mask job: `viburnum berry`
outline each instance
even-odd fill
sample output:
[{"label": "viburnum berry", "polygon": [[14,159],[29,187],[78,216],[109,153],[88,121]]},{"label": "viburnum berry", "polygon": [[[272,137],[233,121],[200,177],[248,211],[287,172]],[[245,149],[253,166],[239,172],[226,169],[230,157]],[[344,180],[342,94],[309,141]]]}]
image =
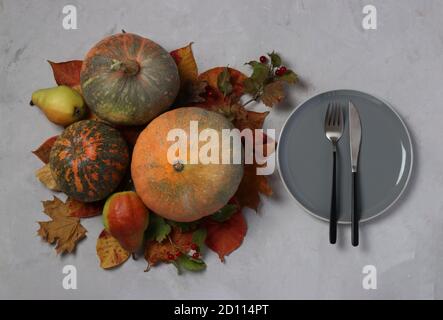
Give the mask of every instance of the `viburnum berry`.
[{"label": "viburnum berry", "polygon": [[181,256],[182,254],[182,252],[178,251],[177,250],[176,255],[177,258]]},{"label": "viburnum berry", "polygon": [[175,258],[173,254],[170,253],[169,252],[167,256],[168,260],[174,260]]},{"label": "viburnum berry", "polygon": [[200,255],[198,254],[200,253],[196,252],[191,256],[195,259],[198,259]]},{"label": "viburnum berry", "polygon": [[198,248],[199,248],[197,244],[193,243],[191,245],[191,249],[194,250],[198,250]]},{"label": "viburnum berry", "polygon": [[285,66],[281,66],[283,67],[278,68],[275,73],[276,73],[277,76],[281,76],[285,74],[287,70],[287,68]]},{"label": "viburnum berry", "polygon": [[214,90],[209,86],[207,86],[206,89],[206,96],[209,97],[213,97],[215,94]]},{"label": "viburnum berry", "polygon": [[268,61],[267,57],[263,56],[262,55],[259,59],[261,63],[266,63]]}]

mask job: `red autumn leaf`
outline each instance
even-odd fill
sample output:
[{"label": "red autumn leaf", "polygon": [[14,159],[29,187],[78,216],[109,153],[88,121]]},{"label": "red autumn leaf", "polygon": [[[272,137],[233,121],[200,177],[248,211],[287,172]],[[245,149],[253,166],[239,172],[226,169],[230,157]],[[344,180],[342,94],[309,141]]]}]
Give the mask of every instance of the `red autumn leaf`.
[{"label": "red autumn leaf", "polygon": [[82,60],[75,60],[64,62],[56,63],[48,60],[48,61],[52,68],[55,80],[58,85],[65,85],[71,87],[77,87],[80,83],[80,73],[82,65]]},{"label": "red autumn leaf", "polygon": [[144,255],[146,260],[150,266],[153,266],[159,262],[171,262],[168,258],[169,254],[175,255],[179,251],[184,252],[188,252],[191,248],[193,231],[189,232],[181,232],[179,228],[173,227],[173,228],[168,238],[159,243],[155,240],[147,241]]},{"label": "red autumn leaf", "polygon": [[241,211],[239,209],[229,220],[222,222],[217,222],[210,218],[206,219],[204,224],[207,230],[207,234],[205,243],[209,248],[217,253],[221,261],[224,262],[224,257],[228,255],[238,248],[242,243],[247,231],[247,225],[245,220]]},{"label": "red autumn leaf", "polygon": [[255,162],[254,164],[245,164],[244,169],[244,174],[241,182],[235,196],[240,204],[241,208],[248,207],[256,211],[260,202],[260,193],[270,197],[274,193],[268,183],[267,177],[263,175],[257,175],[256,171],[258,166]]},{"label": "red autumn leaf", "polygon": [[49,162],[49,155],[52,147],[58,136],[54,136],[49,138],[42,144],[36,150],[32,151],[40,160],[46,164]]},{"label": "red autumn leaf", "polygon": [[96,216],[102,214],[103,207],[104,205],[103,201],[92,202],[88,203],[81,202],[72,198],[68,197],[65,204],[69,213],[69,216],[74,217],[83,218],[87,218]]}]

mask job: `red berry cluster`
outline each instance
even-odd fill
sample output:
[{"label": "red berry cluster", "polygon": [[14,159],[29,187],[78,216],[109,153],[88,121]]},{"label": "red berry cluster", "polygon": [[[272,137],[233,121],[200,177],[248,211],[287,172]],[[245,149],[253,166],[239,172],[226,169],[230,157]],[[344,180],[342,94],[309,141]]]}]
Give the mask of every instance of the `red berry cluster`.
[{"label": "red berry cluster", "polygon": [[[170,252],[167,253],[167,259],[171,261],[173,261],[180,257],[182,254],[182,252],[180,251],[176,251],[175,254],[174,254]],[[193,243],[192,243],[190,247],[191,249],[195,251],[192,256],[193,258],[198,259],[200,256],[199,250],[199,246],[197,244]]]},{"label": "red berry cluster", "polygon": [[198,253],[199,249],[199,248],[197,244],[193,243],[191,245],[191,249],[195,251],[192,256],[194,259],[198,259],[200,256],[199,251]]},{"label": "red berry cluster", "polygon": [[278,68],[275,72],[276,75],[278,76],[282,76],[287,72],[287,68],[284,66],[282,66]]},{"label": "red berry cluster", "polygon": [[[282,76],[287,72],[287,68],[285,66],[281,66],[275,70],[275,75],[278,76]],[[262,64],[266,64],[268,62],[268,58],[266,56],[262,55],[263,56],[260,56],[259,60]]]}]

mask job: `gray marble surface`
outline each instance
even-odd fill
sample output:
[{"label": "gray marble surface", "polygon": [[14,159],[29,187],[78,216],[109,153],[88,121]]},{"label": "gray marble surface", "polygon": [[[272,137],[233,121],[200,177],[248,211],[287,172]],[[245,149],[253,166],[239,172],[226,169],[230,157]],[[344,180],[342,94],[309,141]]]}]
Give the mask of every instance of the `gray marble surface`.
[{"label": "gray marble surface", "polygon": [[[443,298],[443,196],[443,152],[441,145],[443,114],[443,2],[438,0],[370,1],[378,9],[378,30],[366,31],[361,27],[362,9],[369,2],[356,0],[218,1],[32,1],[0,0],[0,298],[47,298],[51,299],[114,298],[176,299],[183,298],[240,298],[401,299]],[[361,248],[355,249],[350,246],[350,230],[346,227],[339,228],[339,245],[328,245],[328,225],[304,213],[286,192],[277,173],[270,177],[276,196],[263,201],[259,215],[245,211],[249,229],[242,248],[229,256],[225,264],[220,263],[215,253],[207,255],[208,270],[202,273],[177,276],[173,266],[163,266],[144,274],[145,261],[130,261],[116,271],[106,272],[99,268],[95,252],[95,240],[102,227],[100,217],[84,221],[89,237],[79,245],[77,254],[59,258],[51,246],[40,241],[36,234],[38,220],[45,220],[39,202],[52,196],[34,177],[34,172],[41,164],[30,152],[46,138],[61,131],[56,126],[50,125],[43,115],[28,106],[31,93],[36,89],[53,85],[53,77],[45,59],[59,61],[82,58],[92,45],[106,35],[118,32],[121,28],[151,38],[170,50],[194,41],[194,50],[201,72],[213,66],[228,65],[247,71],[243,63],[262,53],[278,50],[303,79],[303,85],[292,91],[286,103],[272,111],[265,126],[279,130],[291,110],[304,99],[322,91],[338,88],[358,89],[382,97],[391,103],[403,117],[411,132],[415,148],[415,170],[408,190],[398,205],[387,215],[363,226],[361,233]],[[78,7],[78,30],[65,31],[62,27],[62,7],[69,3]],[[376,266],[378,273],[378,290],[363,290],[362,285],[362,267],[370,264]],[[75,265],[78,271],[78,290],[62,289],[62,267],[68,264]]]}]

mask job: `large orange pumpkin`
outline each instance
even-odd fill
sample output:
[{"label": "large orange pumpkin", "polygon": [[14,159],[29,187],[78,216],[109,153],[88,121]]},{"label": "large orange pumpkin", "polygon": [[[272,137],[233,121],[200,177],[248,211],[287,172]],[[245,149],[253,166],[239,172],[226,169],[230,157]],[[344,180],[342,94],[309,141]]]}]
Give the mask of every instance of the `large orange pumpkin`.
[{"label": "large orange pumpkin", "polygon": [[169,53],[153,41],[131,33],[122,33],[105,38],[93,47],[88,53],[83,63],[81,73],[81,86],[84,97],[88,105],[97,116],[114,124],[125,125],[140,125],[146,123],[165,110],[172,104],[179,90],[180,84],[177,66]]},{"label": "large orange pumpkin", "polygon": [[[171,220],[182,222],[194,221],[217,211],[225,205],[237,190],[243,175],[243,164],[222,164],[221,157],[222,152],[228,152],[232,155],[238,152],[242,153],[242,146],[230,143],[228,148],[222,148],[222,129],[233,129],[232,123],[218,113],[194,107],[176,109],[163,114],[152,121],[140,135],[134,148],[131,166],[131,173],[137,194],[141,197],[146,206],[159,215]],[[198,132],[208,128],[213,129],[218,133],[219,153],[220,159],[219,164],[213,163],[205,164],[201,162],[191,165],[190,142],[190,121],[198,121]],[[188,138],[186,143],[187,153],[186,158],[183,154],[174,162],[168,161],[168,151],[177,141],[168,141],[168,132],[173,129],[181,129],[186,133]],[[208,142],[201,140],[198,144],[200,148]]]}]

